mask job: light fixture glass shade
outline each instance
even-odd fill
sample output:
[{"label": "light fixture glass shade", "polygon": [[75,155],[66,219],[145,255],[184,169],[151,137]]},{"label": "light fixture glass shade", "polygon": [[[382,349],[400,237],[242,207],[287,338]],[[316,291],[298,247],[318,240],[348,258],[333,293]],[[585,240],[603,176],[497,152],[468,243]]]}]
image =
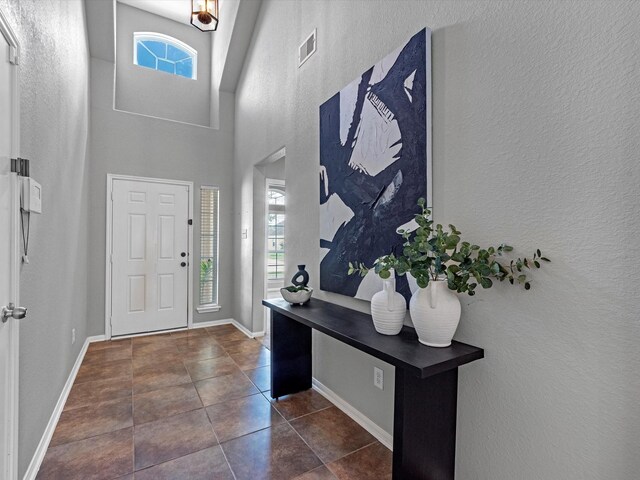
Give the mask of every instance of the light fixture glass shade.
[{"label": "light fixture glass shade", "polygon": [[200,30],[204,32],[214,31],[217,30],[218,22],[218,0],[192,0],[192,5],[191,24]]}]

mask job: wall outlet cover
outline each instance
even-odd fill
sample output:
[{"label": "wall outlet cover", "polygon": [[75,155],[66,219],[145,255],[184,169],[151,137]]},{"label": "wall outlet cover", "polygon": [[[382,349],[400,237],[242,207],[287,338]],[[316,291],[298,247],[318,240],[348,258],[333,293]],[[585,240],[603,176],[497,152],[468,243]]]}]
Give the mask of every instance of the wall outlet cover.
[{"label": "wall outlet cover", "polygon": [[382,390],[384,389],[384,374],[383,370],[377,367],[374,367],[374,386]]}]

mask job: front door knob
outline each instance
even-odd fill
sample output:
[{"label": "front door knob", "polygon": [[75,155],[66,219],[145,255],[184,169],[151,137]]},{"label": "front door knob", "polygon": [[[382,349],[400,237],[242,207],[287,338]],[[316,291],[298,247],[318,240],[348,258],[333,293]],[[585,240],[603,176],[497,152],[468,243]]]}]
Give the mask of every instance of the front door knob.
[{"label": "front door knob", "polygon": [[0,312],[0,316],[2,323],[6,323],[9,318],[20,319],[25,318],[27,313],[27,309],[23,307],[15,307],[13,303],[9,303],[9,305],[2,308]]},{"label": "front door knob", "polygon": [[186,266],[186,262],[181,262],[181,267],[185,267]]}]

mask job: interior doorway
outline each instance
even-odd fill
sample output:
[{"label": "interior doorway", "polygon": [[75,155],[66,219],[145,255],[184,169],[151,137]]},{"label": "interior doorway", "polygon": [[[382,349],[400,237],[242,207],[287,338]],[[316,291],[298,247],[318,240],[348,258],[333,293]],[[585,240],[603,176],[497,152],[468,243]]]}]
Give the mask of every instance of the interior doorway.
[{"label": "interior doorway", "polygon": [[[269,334],[269,319],[268,310],[261,304],[264,298],[280,298],[280,288],[285,285],[287,275],[285,234],[286,204],[285,169],[286,163],[285,148],[283,147],[256,164],[253,173],[253,208],[252,221],[253,225],[252,242],[252,270],[251,274],[252,292],[252,321],[253,333],[257,336]],[[268,337],[264,341],[268,346]]]},{"label": "interior doorway", "polygon": [[[265,224],[265,256],[264,283],[265,287],[264,298],[268,299],[275,298],[280,298],[280,289],[285,286],[285,260],[286,252],[285,231],[286,215],[285,211],[286,199],[285,180],[267,178],[265,188],[266,193],[265,200],[265,209],[266,213]],[[269,309],[265,309],[265,333],[269,335]]]},{"label": "interior doorway", "polygon": [[191,323],[191,263],[192,239],[190,222],[193,205],[193,184],[189,182],[109,175],[107,233],[107,336],[118,336],[189,327]]}]

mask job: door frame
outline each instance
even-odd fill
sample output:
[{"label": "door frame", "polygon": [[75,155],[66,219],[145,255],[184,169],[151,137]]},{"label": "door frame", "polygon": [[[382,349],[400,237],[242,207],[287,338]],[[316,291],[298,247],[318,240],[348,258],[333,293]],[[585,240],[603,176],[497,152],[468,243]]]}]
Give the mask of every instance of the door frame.
[{"label": "door frame", "polygon": [[152,178],[136,176],[113,174],[107,174],[106,216],[105,285],[105,338],[108,340],[112,338],[111,322],[112,284],[112,264],[111,260],[112,244],[113,216],[113,185],[116,180],[145,182],[146,183],[156,183],[180,186],[186,186],[188,189],[188,218],[192,220],[191,225],[188,225],[188,237],[187,288],[187,329],[193,328],[193,264],[192,260],[193,244],[194,182],[186,181]]},{"label": "door frame", "polygon": [[[10,331],[10,382],[9,389],[12,393],[7,406],[9,422],[8,441],[10,459],[9,463],[8,480],[18,479],[18,457],[19,392],[19,320],[10,320],[8,324]],[[18,70],[20,49],[18,39],[2,11],[0,9],[0,32],[9,45],[9,63],[13,65],[12,98],[12,135],[11,142],[12,158],[18,158],[20,154],[20,95],[19,74]],[[11,245],[12,255],[14,259],[11,266],[11,279],[13,303],[20,305],[19,301],[20,257],[18,231],[19,220],[18,211],[19,206],[18,199],[19,192],[18,185],[19,180],[16,175],[11,184],[15,190],[12,196],[13,202],[12,209],[14,213],[10,227]]]},{"label": "door frame", "polygon": [[[268,263],[269,265],[268,249],[269,207],[268,194],[270,186],[278,186],[282,187],[286,190],[286,185],[285,180],[269,178],[267,177],[265,181],[264,208],[265,206],[263,237],[264,261],[263,279],[264,287],[263,298],[268,299],[269,286],[268,275]],[[270,309],[264,307],[265,311],[264,330],[266,334],[270,333]],[[286,279],[284,279],[282,284],[286,285]],[[285,202],[285,215],[286,213],[286,200]],[[285,255],[286,253],[286,246],[285,248]]]}]

